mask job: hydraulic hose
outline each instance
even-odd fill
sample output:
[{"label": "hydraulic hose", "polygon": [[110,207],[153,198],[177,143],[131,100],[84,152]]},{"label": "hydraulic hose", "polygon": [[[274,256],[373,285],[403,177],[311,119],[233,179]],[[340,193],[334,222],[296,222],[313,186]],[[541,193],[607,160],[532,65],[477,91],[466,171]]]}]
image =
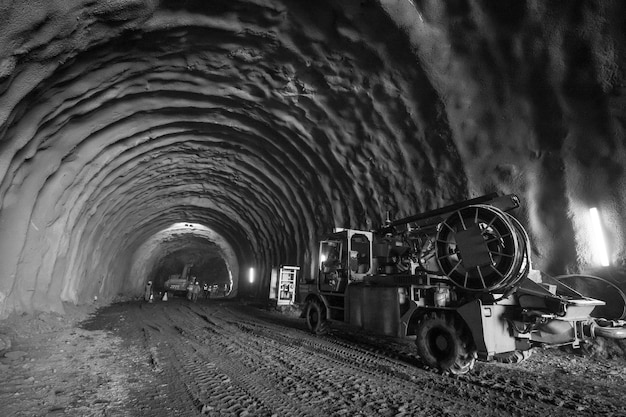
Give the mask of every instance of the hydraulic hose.
[{"label": "hydraulic hose", "polygon": [[591,337],[602,337],[612,339],[626,339],[626,327],[622,326],[618,327],[605,327],[601,326],[595,322],[592,322],[589,326],[589,330]]}]

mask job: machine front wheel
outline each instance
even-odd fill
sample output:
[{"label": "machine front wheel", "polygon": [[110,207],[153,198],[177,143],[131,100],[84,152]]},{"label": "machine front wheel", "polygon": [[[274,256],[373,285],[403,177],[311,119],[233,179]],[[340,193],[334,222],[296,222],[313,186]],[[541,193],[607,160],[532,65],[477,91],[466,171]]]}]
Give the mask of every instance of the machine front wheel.
[{"label": "machine front wheel", "polygon": [[319,335],[326,334],[329,329],[329,324],[326,318],[326,312],[324,308],[319,300],[312,300],[307,303],[306,312],[306,319],[307,325],[310,331],[314,333]]},{"label": "machine front wheel", "polygon": [[419,324],[417,330],[416,344],[418,353],[426,365],[459,375],[467,373],[474,367],[476,358],[472,343],[463,323],[459,320],[454,320],[452,316],[433,313],[424,317]]}]

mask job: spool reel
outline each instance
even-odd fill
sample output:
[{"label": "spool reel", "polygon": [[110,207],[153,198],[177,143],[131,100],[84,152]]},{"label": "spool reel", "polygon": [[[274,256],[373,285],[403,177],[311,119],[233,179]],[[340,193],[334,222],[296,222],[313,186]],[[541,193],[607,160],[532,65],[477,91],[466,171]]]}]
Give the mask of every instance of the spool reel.
[{"label": "spool reel", "polygon": [[454,212],[438,225],[436,237],[436,259],[441,272],[451,280],[453,284],[462,289],[473,292],[504,292],[514,287],[523,278],[530,268],[530,263],[527,251],[527,234],[519,222],[514,218],[498,208],[487,205],[471,205]]}]

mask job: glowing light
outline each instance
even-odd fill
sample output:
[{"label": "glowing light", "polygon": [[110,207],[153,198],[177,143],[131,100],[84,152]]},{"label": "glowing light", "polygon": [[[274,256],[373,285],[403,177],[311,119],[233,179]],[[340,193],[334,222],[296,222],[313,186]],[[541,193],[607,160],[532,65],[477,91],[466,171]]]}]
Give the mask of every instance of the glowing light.
[{"label": "glowing light", "polygon": [[608,254],[605,242],[604,235],[602,227],[598,210],[594,207],[595,208],[590,208],[590,212],[592,231],[592,246],[594,253],[595,259],[603,266],[609,266]]},{"label": "glowing light", "polygon": [[325,254],[322,254],[320,257],[320,263],[324,263],[327,259]]},{"label": "glowing light", "polygon": [[253,283],[255,278],[254,273],[254,268],[250,268],[249,273],[249,282],[252,283]]},{"label": "glowing light", "polygon": [[202,230],[203,231],[209,231],[210,229],[203,225],[194,223],[183,222],[179,222],[173,224],[165,230],[170,231],[179,231],[179,229],[184,229],[194,231]]}]

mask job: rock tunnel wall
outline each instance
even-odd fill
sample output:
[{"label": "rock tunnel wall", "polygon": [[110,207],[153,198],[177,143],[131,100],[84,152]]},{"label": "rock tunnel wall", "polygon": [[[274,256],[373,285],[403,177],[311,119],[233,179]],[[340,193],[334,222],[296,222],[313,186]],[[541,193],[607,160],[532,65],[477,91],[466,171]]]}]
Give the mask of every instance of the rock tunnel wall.
[{"label": "rock tunnel wall", "polygon": [[[87,302],[95,296],[107,300],[121,293],[138,294],[159,256],[166,254],[173,235],[162,232],[175,223],[188,222],[204,226],[210,233],[197,233],[197,240],[225,244],[241,295],[265,294],[272,266],[297,263],[309,274],[318,236],[334,227],[371,228],[379,226],[387,210],[398,218],[491,191],[518,193],[525,207],[518,216],[532,234],[535,265],[553,274],[578,270],[591,263],[586,210],[595,205],[602,213],[613,262],[623,258],[624,201],[624,8],[621,2],[463,1],[320,1],[272,0],[184,1],[131,0],[44,2],[33,1],[3,2],[0,29],[0,317],[13,311],[62,310],[62,301]],[[243,276],[252,266],[260,278],[252,285]],[[156,256],[141,255],[149,240]]]}]

